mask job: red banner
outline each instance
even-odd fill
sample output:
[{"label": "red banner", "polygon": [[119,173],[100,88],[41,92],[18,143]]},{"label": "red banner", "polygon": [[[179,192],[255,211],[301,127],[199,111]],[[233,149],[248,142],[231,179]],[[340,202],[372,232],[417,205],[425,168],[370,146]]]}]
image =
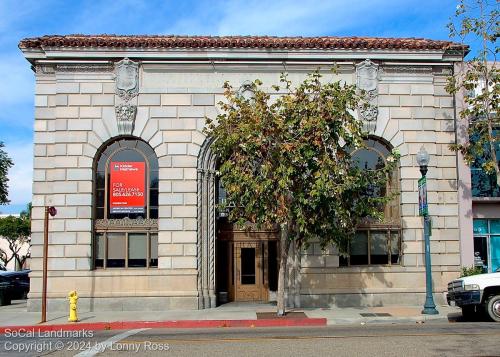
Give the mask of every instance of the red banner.
[{"label": "red banner", "polygon": [[145,195],[145,162],[110,162],[110,213],[114,214],[121,213],[144,213],[146,204]]}]

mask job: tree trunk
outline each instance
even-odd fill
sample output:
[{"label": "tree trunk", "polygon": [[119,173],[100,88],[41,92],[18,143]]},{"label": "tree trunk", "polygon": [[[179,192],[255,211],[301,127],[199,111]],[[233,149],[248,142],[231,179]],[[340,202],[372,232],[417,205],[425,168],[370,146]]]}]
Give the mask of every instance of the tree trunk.
[{"label": "tree trunk", "polygon": [[280,262],[278,280],[277,305],[277,316],[285,316],[285,309],[286,305],[285,300],[285,277],[288,257],[290,245],[290,241],[288,238],[288,224],[281,224],[280,241]]},{"label": "tree trunk", "polygon": [[297,240],[293,243],[295,243],[294,254],[294,279],[293,283],[294,287],[294,306],[295,308],[299,308],[301,307],[300,298],[300,285],[301,279],[300,281],[301,275],[300,276],[301,268],[301,241]]}]

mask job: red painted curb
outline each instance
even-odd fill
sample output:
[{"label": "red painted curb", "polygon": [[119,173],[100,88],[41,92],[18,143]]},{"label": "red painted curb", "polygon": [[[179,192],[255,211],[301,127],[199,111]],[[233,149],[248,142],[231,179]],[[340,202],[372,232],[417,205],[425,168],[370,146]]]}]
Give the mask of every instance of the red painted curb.
[{"label": "red painted curb", "polygon": [[277,319],[243,320],[180,320],[158,321],[127,321],[105,322],[82,323],[43,325],[11,326],[0,327],[0,334],[15,332],[32,332],[37,333],[51,331],[67,331],[90,330],[94,331],[101,330],[116,330],[146,328],[212,328],[235,327],[268,327],[291,326],[326,326],[327,318],[295,318],[285,319],[275,318]]}]

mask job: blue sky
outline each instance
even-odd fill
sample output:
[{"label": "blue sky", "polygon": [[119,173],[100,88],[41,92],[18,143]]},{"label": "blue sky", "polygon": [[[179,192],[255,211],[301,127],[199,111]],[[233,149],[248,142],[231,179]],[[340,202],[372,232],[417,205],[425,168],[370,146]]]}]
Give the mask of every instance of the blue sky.
[{"label": "blue sky", "polygon": [[31,200],[34,77],[29,65],[16,46],[21,38],[55,34],[154,34],[209,35],[342,36],[416,37],[436,39],[449,39],[446,24],[456,8],[457,0],[349,0],[312,1],[304,0],[243,1],[121,0],[42,0],[0,0],[0,137],[15,165],[9,172],[9,197],[12,205],[0,207],[0,213],[17,213]]}]

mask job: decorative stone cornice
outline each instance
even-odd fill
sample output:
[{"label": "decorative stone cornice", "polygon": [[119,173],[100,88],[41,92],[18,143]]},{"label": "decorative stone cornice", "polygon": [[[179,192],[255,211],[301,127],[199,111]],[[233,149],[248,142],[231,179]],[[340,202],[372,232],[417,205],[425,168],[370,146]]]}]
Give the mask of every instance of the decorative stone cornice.
[{"label": "decorative stone cornice", "polygon": [[142,228],[148,230],[154,229],[158,229],[158,219],[131,219],[125,218],[123,219],[99,219],[95,220],[94,226],[96,230],[105,230],[121,228],[121,229],[136,228]]},{"label": "decorative stone cornice", "polygon": [[112,72],[114,68],[112,64],[56,64],[56,72],[76,72],[93,73],[91,72],[99,73],[103,73]]},{"label": "decorative stone cornice", "polygon": [[52,74],[56,71],[55,70],[53,65],[46,65],[36,64],[38,65],[34,66],[34,71],[39,74]]},{"label": "decorative stone cornice", "polygon": [[399,75],[403,74],[408,75],[419,76],[423,74],[432,74],[432,67],[430,66],[412,66],[402,65],[400,66],[385,66],[381,68],[381,72],[385,74],[395,74]]}]

